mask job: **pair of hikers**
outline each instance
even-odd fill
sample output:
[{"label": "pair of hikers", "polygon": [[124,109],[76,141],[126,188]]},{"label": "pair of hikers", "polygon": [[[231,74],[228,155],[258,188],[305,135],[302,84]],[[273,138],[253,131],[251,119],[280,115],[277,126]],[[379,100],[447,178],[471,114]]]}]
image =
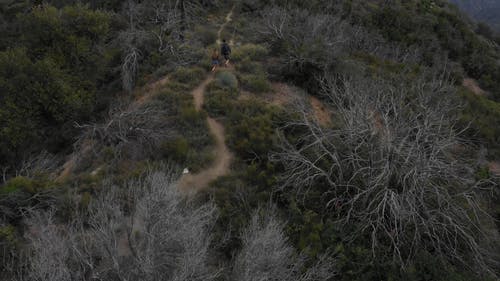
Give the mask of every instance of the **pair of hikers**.
[{"label": "pair of hikers", "polygon": [[[231,50],[230,46],[227,43],[225,39],[224,39],[222,44],[221,47],[221,53],[225,60],[224,65],[226,67],[228,66],[230,58]],[[219,64],[220,64],[220,57],[219,53],[217,49],[214,49],[213,53],[212,54],[212,72],[214,72]]]}]

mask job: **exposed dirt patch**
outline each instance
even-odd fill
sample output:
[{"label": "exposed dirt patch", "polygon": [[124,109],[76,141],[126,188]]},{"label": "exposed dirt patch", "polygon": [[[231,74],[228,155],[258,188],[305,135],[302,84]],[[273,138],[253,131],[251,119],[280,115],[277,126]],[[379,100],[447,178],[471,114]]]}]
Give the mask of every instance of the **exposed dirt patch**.
[{"label": "exposed dirt patch", "polygon": [[57,176],[55,180],[57,182],[62,182],[66,180],[73,172],[75,168],[78,161],[78,157],[85,154],[90,153],[92,146],[92,142],[89,140],[85,140],[87,141],[84,141],[83,145],[80,151],[72,153],[68,158],[68,159],[63,165],[62,170]]},{"label": "exposed dirt patch", "polygon": [[201,110],[204,102],[204,93],[206,88],[208,84],[214,80],[213,76],[209,76],[197,87],[192,91],[192,95],[193,95],[195,109],[198,111]]},{"label": "exposed dirt patch", "polygon": [[482,90],[475,79],[469,78],[465,78],[462,83],[463,86],[468,89],[475,94],[479,96],[483,96],[487,94],[486,93],[483,89]]},{"label": "exposed dirt patch", "polygon": [[284,83],[280,83],[276,82],[271,85],[273,92],[265,95],[264,98],[269,102],[273,104],[278,106],[282,106],[291,103],[291,102],[299,97],[296,90],[291,87],[291,86]]},{"label": "exposed dirt patch", "polygon": [[494,175],[500,176],[500,161],[492,161],[494,162],[489,162],[488,165],[491,173],[496,174]]},{"label": "exposed dirt patch", "polygon": [[321,126],[328,126],[332,124],[331,116],[330,112],[326,107],[318,98],[311,96],[310,98],[310,102],[314,115],[315,118]]}]

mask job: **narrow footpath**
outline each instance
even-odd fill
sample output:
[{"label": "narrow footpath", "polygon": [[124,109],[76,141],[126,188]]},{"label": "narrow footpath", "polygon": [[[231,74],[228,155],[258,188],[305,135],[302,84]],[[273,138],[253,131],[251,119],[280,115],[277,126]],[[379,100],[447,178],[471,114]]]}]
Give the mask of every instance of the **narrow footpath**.
[{"label": "narrow footpath", "polygon": [[[212,134],[215,140],[214,153],[214,161],[209,167],[196,174],[186,173],[178,180],[178,187],[181,192],[196,192],[204,188],[208,187],[209,183],[221,176],[225,175],[229,173],[231,161],[233,157],[225,142],[225,130],[223,125],[218,121],[211,117],[207,117],[207,122],[210,133]],[[201,111],[204,101],[204,95],[207,87],[214,79],[213,74],[209,74],[205,80],[196,88],[192,92],[195,108],[197,111]],[[232,18],[233,10],[231,10],[225,18],[225,22],[221,26],[218,32],[217,44],[221,41],[221,34],[226,25],[230,22]]]}]

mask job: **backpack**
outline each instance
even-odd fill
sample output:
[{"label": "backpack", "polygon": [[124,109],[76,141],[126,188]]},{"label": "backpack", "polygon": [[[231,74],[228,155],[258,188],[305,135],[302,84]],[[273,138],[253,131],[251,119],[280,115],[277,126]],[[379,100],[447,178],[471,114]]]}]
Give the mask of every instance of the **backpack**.
[{"label": "backpack", "polygon": [[227,43],[225,43],[222,45],[221,52],[224,55],[229,55],[231,53],[231,49]]}]

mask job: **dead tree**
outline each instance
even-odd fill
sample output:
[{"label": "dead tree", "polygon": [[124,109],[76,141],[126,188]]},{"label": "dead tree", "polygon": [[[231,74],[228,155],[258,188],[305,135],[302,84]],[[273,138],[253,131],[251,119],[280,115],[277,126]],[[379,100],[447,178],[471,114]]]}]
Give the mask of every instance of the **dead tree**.
[{"label": "dead tree", "polygon": [[123,54],[121,69],[122,86],[127,92],[131,93],[134,87],[139,66],[140,58],[142,54],[140,49],[144,43],[148,38],[148,34],[143,29],[142,21],[144,16],[143,8],[133,0],[128,0],[124,6],[124,13],[128,22],[128,26],[126,30],[121,32],[118,37],[117,44],[121,47]]},{"label": "dead tree", "polygon": [[276,46],[284,45],[288,46],[285,50],[281,50],[282,63],[288,66],[300,69],[308,65],[313,65],[321,69],[327,68],[341,56],[345,52],[353,32],[353,27],[336,15],[324,14],[311,14],[307,10],[297,9],[288,9],[281,7],[274,7],[266,9],[262,13],[261,25],[257,27],[257,31],[266,42]]},{"label": "dead tree", "polygon": [[242,251],[236,256],[233,271],[233,276],[232,280],[247,281],[273,280],[280,281],[296,281],[331,280],[335,275],[335,267],[334,260],[327,255],[320,257],[319,260],[307,269],[305,269],[306,258],[297,252],[290,244],[284,232],[285,225],[274,215],[274,210],[264,210],[264,215],[259,214],[259,210],[255,212],[249,225],[242,235]]},{"label": "dead tree", "polygon": [[126,156],[136,159],[141,159],[146,156],[151,155],[160,144],[171,136],[173,132],[175,116],[168,110],[154,104],[147,104],[139,106],[128,106],[124,108],[120,108],[110,111],[108,119],[102,123],[94,124],[76,125],[84,131],[75,145],[77,147],[76,151],[89,151],[85,146],[90,146],[93,156],[101,155],[104,148],[112,148],[113,152],[113,159],[117,160]]},{"label": "dead tree", "polygon": [[[374,258],[384,251],[388,251],[394,261],[404,267],[409,264],[419,251],[427,251],[446,260],[473,266],[476,271],[489,272],[496,258],[492,255],[496,244],[491,219],[483,207],[482,195],[494,188],[491,180],[477,180],[467,158],[459,151],[468,145],[461,136],[455,109],[453,88],[443,76],[421,77],[415,81],[407,82],[403,79],[388,82],[359,78],[355,80],[330,78],[323,80],[323,96],[335,109],[335,127],[323,127],[309,117],[313,115],[304,103],[299,103],[297,109],[298,119],[287,124],[282,131],[282,151],[272,156],[286,167],[282,188],[291,188],[298,199],[306,197],[313,190],[323,192],[321,206],[341,225],[357,226],[356,232],[351,235],[352,240],[362,235],[370,237]],[[304,134],[294,137],[294,142],[289,141],[284,132],[293,127]]]},{"label": "dead tree", "polygon": [[89,212],[77,215],[71,224],[57,224],[53,218],[52,213],[35,213],[27,220],[28,230],[26,234],[30,248],[26,264],[18,274],[18,280],[152,280],[215,280],[221,271],[208,265],[209,255],[208,251],[211,239],[210,231],[216,217],[216,208],[212,202],[200,205],[188,202],[176,190],[173,174],[151,173],[142,180],[130,183],[127,187],[105,186],[103,193],[89,204]]}]

